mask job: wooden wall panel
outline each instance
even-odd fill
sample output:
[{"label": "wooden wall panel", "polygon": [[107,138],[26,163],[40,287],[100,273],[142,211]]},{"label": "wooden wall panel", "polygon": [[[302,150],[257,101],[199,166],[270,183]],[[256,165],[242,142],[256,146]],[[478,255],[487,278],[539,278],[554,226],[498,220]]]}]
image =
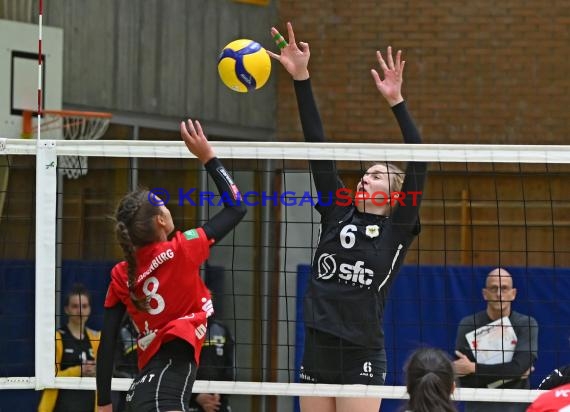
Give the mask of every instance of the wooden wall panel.
[{"label": "wooden wall panel", "polygon": [[[134,111],[138,112],[153,113],[158,113],[158,89],[160,86],[157,79],[158,75],[160,55],[159,45],[160,35],[160,28],[156,20],[160,10],[161,0],[145,0],[142,9],[142,17],[138,45],[141,54],[139,59],[138,74],[134,74],[137,78],[137,83],[139,90],[139,107],[135,106]],[[129,75],[128,70],[124,75]]]},{"label": "wooden wall panel", "polygon": [[[216,58],[219,53],[221,47],[225,45],[219,38],[218,26],[221,3],[216,1],[206,1],[205,6],[203,10],[204,30],[202,37],[203,42],[202,47],[202,57],[201,61],[204,68],[204,76],[202,80],[203,86],[203,100],[201,113],[204,119],[213,119],[217,117],[218,113],[218,87],[223,87],[220,81],[217,77],[217,69]],[[225,121],[220,116],[219,121]],[[210,75],[215,72],[215,76]],[[220,104],[225,104],[225,102],[220,102]]]},{"label": "wooden wall panel", "polygon": [[155,0],[54,0],[46,3],[44,24],[64,28],[64,106],[132,114],[138,116],[149,115],[167,120],[189,116],[226,127],[223,132],[231,139],[233,126],[268,131],[264,135],[270,138],[274,136],[276,96],[275,82],[271,81],[263,90],[245,95],[230,91],[218,80],[217,59],[222,47],[230,41],[240,38],[252,38],[270,47],[269,29],[276,16],[276,6],[261,7],[225,1],[191,0],[171,0],[167,2]]},{"label": "wooden wall panel", "polygon": [[[249,94],[239,93],[233,91],[219,83],[217,91],[218,111],[221,120],[231,123],[238,123],[240,119],[240,106],[246,107],[247,99],[251,97]],[[218,16],[219,20],[218,35],[219,43],[218,54],[222,48],[230,42],[238,38],[245,37],[240,31],[240,8],[244,9],[235,3],[223,8],[222,7]]]},{"label": "wooden wall panel", "polygon": [[115,15],[114,0],[102,0],[95,2],[83,0],[79,1],[67,0],[55,0],[54,3],[61,2],[62,15],[57,16],[52,13],[46,14],[45,24],[62,27],[64,31],[63,97],[65,103],[69,103],[106,108],[113,108],[112,91],[114,81]]},{"label": "wooden wall panel", "polygon": [[34,242],[35,232],[35,156],[9,156],[8,163],[10,167],[10,171],[3,210],[0,219],[0,259],[35,259],[35,246]]},{"label": "wooden wall panel", "polygon": [[[477,173],[473,174],[435,173],[430,175],[421,212],[422,230],[421,236],[414,244],[408,258],[408,263],[419,262],[423,264],[443,264],[537,266],[570,266],[570,197],[562,192],[568,181],[568,174],[548,175],[540,173],[526,174],[509,173],[497,175]],[[467,216],[462,215],[462,202],[459,194],[464,190],[468,192],[468,200],[463,204],[467,206]]]},{"label": "wooden wall panel", "polygon": [[133,2],[133,0],[118,0],[116,6],[117,14],[122,17],[115,19],[116,34],[115,61],[116,74],[114,75],[113,96],[114,108],[120,109],[126,111],[133,111],[137,109],[141,110],[144,104],[141,100],[141,86],[140,82],[141,70],[141,63],[143,56],[150,48],[143,45],[142,40],[142,30],[143,16],[145,12],[145,7],[133,7],[133,3],[140,3],[140,0]]},{"label": "wooden wall panel", "polygon": [[159,55],[158,68],[158,113],[165,116],[184,115],[185,111],[185,94],[187,79],[186,54],[191,53],[188,49],[186,41],[187,24],[186,19],[189,14],[188,0],[168,0],[168,7],[159,6],[160,11],[157,17],[160,31],[158,46]]},{"label": "wooden wall panel", "polygon": [[206,32],[206,23],[204,17],[204,12],[207,3],[213,3],[208,0],[196,0],[188,4],[189,10],[187,16],[186,53],[184,53],[186,64],[186,74],[187,82],[185,86],[185,93],[186,97],[185,108],[185,116],[194,117],[203,110],[205,95],[205,91],[203,86],[205,77],[208,70],[212,70],[212,66],[205,64],[206,59],[210,59],[213,56],[205,56],[204,51],[202,46],[205,40],[204,35]]},{"label": "wooden wall panel", "polygon": [[[432,172],[429,176],[421,211],[422,233],[412,246],[407,258],[407,264],[440,265],[491,265],[563,267],[570,266],[570,198],[566,189],[570,175],[569,171],[555,175],[510,173],[495,175],[487,173]],[[90,158],[88,176],[75,181],[66,180],[64,187],[64,257],[70,259],[116,259],[121,255],[116,247],[109,218],[119,198],[128,190],[130,164],[126,159]],[[6,207],[0,225],[3,243],[0,256],[13,259],[30,257],[33,252],[34,220],[33,162],[25,157],[16,156],[8,187]],[[189,189],[198,186],[197,161],[187,159],[158,159],[140,159],[139,183],[150,188],[163,187],[172,194],[170,205],[178,227],[188,227],[195,224],[198,215],[196,207],[178,202],[178,188]],[[171,140],[175,133],[141,128],[140,139]],[[247,162],[228,162],[228,168],[248,169]],[[128,134],[128,130],[115,129],[113,133]],[[348,187],[353,187],[352,181],[346,179]],[[555,197],[556,201],[550,202],[549,196]]]}]

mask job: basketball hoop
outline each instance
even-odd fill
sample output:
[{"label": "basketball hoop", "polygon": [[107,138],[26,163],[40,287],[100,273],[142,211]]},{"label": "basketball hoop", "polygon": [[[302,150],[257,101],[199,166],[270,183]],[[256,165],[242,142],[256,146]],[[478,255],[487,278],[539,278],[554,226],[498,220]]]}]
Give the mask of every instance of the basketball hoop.
[{"label": "basketball hoop", "polygon": [[[53,139],[80,140],[93,140],[98,139],[105,133],[112,117],[112,113],[63,110],[46,110],[42,112],[43,118],[40,129],[42,138]],[[87,156],[60,156],[58,160],[58,165],[63,174],[70,179],[76,179],[87,174],[88,168]],[[37,136],[37,126],[32,125],[32,120],[33,116],[31,111],[24,111],[22,137],[28,137]]]}]

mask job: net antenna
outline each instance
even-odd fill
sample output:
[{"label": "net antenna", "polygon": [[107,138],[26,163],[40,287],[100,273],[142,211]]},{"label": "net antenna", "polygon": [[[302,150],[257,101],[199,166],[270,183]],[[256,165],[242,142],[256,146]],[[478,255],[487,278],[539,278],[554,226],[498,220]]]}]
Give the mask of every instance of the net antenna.
[{"label": "net antenna", "polygon": [[[90,140],[95,140],[103,136],[109,125],[112,115],[111,113],[67,110],[43,110],[42,115],[43,119],[40,127],[42,139]],[[87,174],[88,170],[88,158],[85,156],[66,156],[59,156],[58,161],[59,170],[69,179],[76,179]],[[27,138],[37,137],[38,129],[37,125],[33,125],[33,111],[24,111],[23,116],[23,122],[22,137]]]}]

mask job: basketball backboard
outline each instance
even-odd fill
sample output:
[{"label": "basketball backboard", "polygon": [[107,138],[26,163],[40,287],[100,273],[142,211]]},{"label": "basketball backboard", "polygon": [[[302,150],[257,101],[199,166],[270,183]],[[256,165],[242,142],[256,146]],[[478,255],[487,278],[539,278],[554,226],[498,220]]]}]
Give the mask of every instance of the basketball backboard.
[{"label": "basketball backboard", "polygon": [[[0,19],[0,137],[11,138],[21,138],[22,126],[22,114],[24,110],[30,110],[37,114],[39,77],[38,70],[38,25],[30,24]],[[42,84],[42,91],[43,95],[42,108],[52,110],[61,110],[62,106],[63,48],[63,29],[44,26],[42,30],[42,53],[43,57]]]}]

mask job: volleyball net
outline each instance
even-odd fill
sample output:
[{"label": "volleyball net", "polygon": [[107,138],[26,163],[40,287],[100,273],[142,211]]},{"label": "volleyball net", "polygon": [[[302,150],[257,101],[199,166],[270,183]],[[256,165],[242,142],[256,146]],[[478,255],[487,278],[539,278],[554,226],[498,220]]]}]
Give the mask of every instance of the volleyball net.
[{"label": "volleyball net", "polygon": [[[217,318],[228,326],[235,339],[235,382],[197,381],[195,392],[291,396],[371,396],[396,399],[405,398],[403,366],[408,355],[419,346],[437,346],[453,356],[458,323],[465,316],[485,309],[481,291],[488,271],[496,267],[508,268],[518,292],[512,308],[535,318],[539,325],[538,358],[530,375],[532,389],[553,369],[567,362],[570,352],[570,197],[566,187],[570,177],[570,148],[566,146],[422,145],[380,144],[211,142],[239,186],[249,210],[246,217],[213,251],[202,273],[213,294]],[[0,224],[3,254],[0,270],[6,296],[1,314],[5,327],[2,339],[0,389],[95,389],[94,378],[56,378],[54,330],[63,323],[62,297],[74,282],[85,283],[92,295],[92,312],[88,325],[99,330],[110,268],[123,256],[113,234],[112,215],[118,200],[128,191],[143,184],[166,201],[178,230],[198,226],[223,207],[212,182],[181,141],[85,141],[4,139],[0,141],[1,168],[10,168],[10,177],[0,196],[4,199]],[[347,188],[353,188],[370,162],[428,161],[430,165],[420,215],[422,231],[410,248],[403,267],[389,293],[384,319],[388,368],[385,387],[298,384],[299,365],[303,350],[302,301],[318,236],[319,218],[313,206],[319,198],[312,184],[307,160],[335,160]],[[532,401],[537,395],[537,390],[459,388],[453,396],[459,401]],[[57,162],[59,156],[89,157],[89,172],[77,180],[64,179]],[[114,378],[113,388],[126,391],[131,380]]]}]

